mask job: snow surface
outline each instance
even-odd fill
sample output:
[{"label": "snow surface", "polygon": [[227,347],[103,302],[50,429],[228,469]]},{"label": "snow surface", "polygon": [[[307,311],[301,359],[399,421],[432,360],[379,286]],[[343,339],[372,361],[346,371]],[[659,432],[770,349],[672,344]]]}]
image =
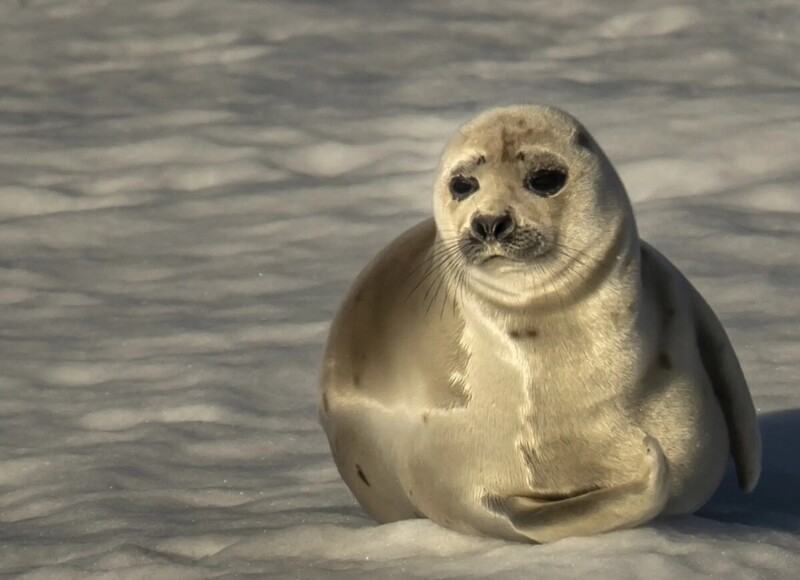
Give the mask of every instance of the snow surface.
[{"label": "snow surface", "polygon": [[[728,578],[800,577],[800,168],[800,8],[795,0],[673,1],[400,1],[4,0],[0,10],[0,576],[36,579],[104,578],[421,577],[566,577],[670,579],[710,575]],[[564,107],[585,122],[619,169],[635,204],[641,233],[678,264],[710,301],[733,337],[764,426],[765,471],[758,491],[743,497],[730,480],[700,515],[660,520],[643,528],[537,546],[459,535],[422,520],[377,527],[363,514],[336,473],[315,409],[318,369],[328,324],[346,288],[366,261],[395,235],[430,213],[430,185],[438,154],[455,127],[487,107],[518,102],[546,102]]]}]

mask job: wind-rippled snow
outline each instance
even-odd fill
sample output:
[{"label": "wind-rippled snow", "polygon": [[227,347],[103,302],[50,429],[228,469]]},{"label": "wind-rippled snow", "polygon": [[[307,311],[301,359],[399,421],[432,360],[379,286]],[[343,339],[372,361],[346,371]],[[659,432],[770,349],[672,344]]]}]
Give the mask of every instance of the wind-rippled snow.
[{"label": "wind-rippled snow", "polygon": [[[356,1],[51,0],[0,3],[0,576],[33,579],[291,577],[513,577],[674,578],[710,575],[729,578],[796,578],[800,567],[800,142],[800,8],[795,1],[688,2]],[[315,414],[317,376],[327,326],[345,290],[365,262],[394,236],[430,213],[430,186],[438,155],[450,133],[482,109],[519,102],[545,102],[563,107],[584,121],[615,163],[634,201],[641,233],[683,269],[720,315],[738,351],[760,413],[765,445],[765,470],[759,490],[745,498],[730,480],[700,515],[661,520],[638,529],[536,546],[459,535],[422,520],[377,527],[361,512],[337,474]]]}]

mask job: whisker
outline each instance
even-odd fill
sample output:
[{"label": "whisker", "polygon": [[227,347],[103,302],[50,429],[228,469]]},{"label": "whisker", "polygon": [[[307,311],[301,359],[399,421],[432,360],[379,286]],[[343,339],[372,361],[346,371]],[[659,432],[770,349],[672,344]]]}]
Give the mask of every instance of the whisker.
[{"label": "whisker", "polygon": [[593,255],[569,246],[560,242],[555,242],[555,247],[562,251],[562,254],[574,260],[578,261],[585,266],[588,267],[590,266],[579,258],[585,258],[592,261],[597,265],[603,264],[604,260],[600,259]]},{"label": "whisker", "polygon": [[[435,303],[442,288],[445,287],[445,295],[443,300],[446,300],[446,289],[445,280],[448,261],[445,261],[440,268],[438,273],[439,275],[430,285],[424,299],[427,303],[425,311],[425,317],[427,315]],[[436,289],[435,292],[431,295],[430,300],[427,299],[430,292],[433,288],[435,284]]]},{"label": "whisker", "polygon": [[448,244],[441,243],[420,261],[421,262],[409,272],[406,278],[407,279],[422,267],[429,263],[433,260],[457,247],[459,242],[456,241],[447,243]]},{"label": "whisker", "polygon": [[421,278],[408,294],[405,299],[408,300],[416,291],[429,277],[433,275],[440,266],[447,261],[450,255],[455,248],[451,248],[446,251],[439,253],[435,258],[430,261],[428,269],[423,273]]}]

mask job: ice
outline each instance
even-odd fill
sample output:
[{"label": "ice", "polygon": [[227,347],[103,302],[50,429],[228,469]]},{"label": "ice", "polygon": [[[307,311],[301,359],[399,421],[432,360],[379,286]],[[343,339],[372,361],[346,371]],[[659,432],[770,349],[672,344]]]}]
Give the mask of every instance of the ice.
[{"label": "ice", "polygon": [[[797,155],[800,126],[800,8],[794,0],[721,2],[463,1],[140,0],[136,2],[7,0],[0,10],[0,575],[27,579],[300,577],[362,578],[565,577],[674,579],[683,577],[796,578],[800,565],[800,201]],[[337,474],[317,418],[317,385],[326,330],[344,292],[363,265],[390,239],[431,213],[430,188],[439,153],[456,127],[488,107],[521,102],[545,102],[566,108],[585,123],[613,161],[631,193],[641,234],[673,260],[706,296],[731,334],[759,410],[765,448],[763,482],[749,497],[737,491],[732,471],[713,500],[697,515],[659,520],[637,529],[535,546],[461,535],[422,520],[377,526],[361,511]]]}]

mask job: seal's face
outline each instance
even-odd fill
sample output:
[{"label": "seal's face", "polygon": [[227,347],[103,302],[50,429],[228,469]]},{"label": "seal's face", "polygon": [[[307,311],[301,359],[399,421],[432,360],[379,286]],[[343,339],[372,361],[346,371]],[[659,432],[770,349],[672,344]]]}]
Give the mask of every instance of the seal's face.
[{"label": "seal's face", "polygon": [[459,131],[444,151],[435,190],[434,212],[438,230],[445,247],[461,253],[460,266],[470,273],[459,278],[471,285],[518,296],[538,286],[540,294],[568,283],[572,275],[582,276],[605,257],[618,230],[635,226],[624,189],[612,167],[586,130],[573,118],[557,109],[535,106],[526,106],[495,110],[480,116]]},{"label": "seal's face", "polygon": [[[505,207],[492,207],[488,213],[478,209],[471,214],[468,225],[460,235],[460,249],[469,263],[479,265],[495,258],[530,264],[551,250],[556,241],[554,229],[526,218],[524,211],[518,211],[512,204]],[[510,165],[515,178],[522,176],[521,183],[515,184],[525,190],[522,196],[532,195],[544,198],[554,197],[564,189],[569,178],[569,170],[561,160],[551,155],[537,155],[531,160],[526,162],[526,152],[518,152]],[[464,167],[457,167],[452,170],[448,188],[453,200],[460,203],[480,191],[480,180],[473,175],[464,175],[471,172]],[[478,158],[479,165],[485,164],[485,155]],[[506,184],[508,189],[512,189],[511,184]],[[531,204],[533,200],[524,200]]]}]

